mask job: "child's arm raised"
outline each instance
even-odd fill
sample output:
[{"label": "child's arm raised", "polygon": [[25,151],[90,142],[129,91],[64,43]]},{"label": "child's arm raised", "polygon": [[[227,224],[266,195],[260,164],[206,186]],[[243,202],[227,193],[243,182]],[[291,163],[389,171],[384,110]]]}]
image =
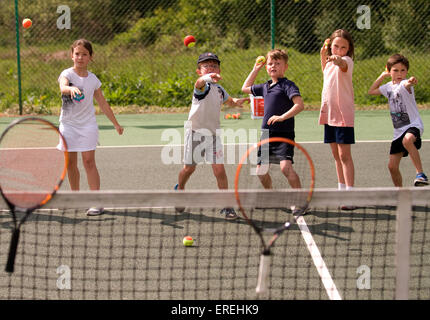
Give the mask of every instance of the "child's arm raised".
[{"label": "child's arm raised", "polygon": [[327,63],[328,51],[328,47],[330,44],[330,39],[326,39],[320,51],[321,65],[322,71],[324,72],[325,67]]},{"label": "child's arm raised", "polygon": [[410,77],[405,85],[405,87],[408,91],[410,94],[411,92],[410,88],[418,83],[418,81],[415,77],[411,76],[413,77]]},{"label": "child's arm raised", "polygon": [[367,93],[370,95],[381,95],[379,88],[384,80],[386,78],[390,76],[390,74],[388,71],[384,71],[375,81],[371,86]]},{"label": "child's arm raised", "polygon": [[243,103],[251,101],[249,97],[245,98],[234,98],[230,97],[226,100],[225,104],[226,104],[231,107],[237,106],[238,107],[243,107]]},{"label": "child's arm raised", "polygon": [[345,60],[343,60],[341,56],[335,55],[331,55],[333,56],[328,57],[327,61],[331,61],[336,65],[339,67],[342,72],[347,72],[348,70],[348,65]]},{"label": "child's arm raised", "polygon": [[256,62],[252,70],[246,79],[242,87],[242,92],[249,94],[251,93],[251,87],[254,83],[259,71],[262,69],[265,64],[266,63],[258,63]]},{"label": "child's arm raised", "polygon": [[117,121],[115,116],[110,106],[106,100],[102,92],[101,88],[100,88],[94,91],[94,97],[96,100],[99,106],[102,111],[113,124],[118,134],[122,135],[124,129],[119,124]]},{"label": "child's arm raised", "polygon": [[195,83],[195,88],[196,88],[200,90],[204,87],[207,82],[213,83],[212,82],[216,83],[222,79],[220,75],[216,73],[208,73],[210,74],[206,74],[198,78]]}]

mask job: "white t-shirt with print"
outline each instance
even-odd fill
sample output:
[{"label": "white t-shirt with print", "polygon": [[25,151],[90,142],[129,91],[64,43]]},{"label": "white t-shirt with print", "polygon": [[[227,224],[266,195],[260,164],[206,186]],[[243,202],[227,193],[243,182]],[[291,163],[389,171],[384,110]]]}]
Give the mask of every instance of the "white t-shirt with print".
[{"label": "white t-shirt with print", "polygon": [[399,84],[395,84],[391,81],[379,87],[381,94],[388,98],[391,117],[394,129],[393,141],[400,137],[408,128],[415,127],[419,129],[422,137],[424,127],[422,120],[419,114],[415,99],[413,86],[410,88],[411,92],[410,94],[405,86],[407,84],[407,80],[402,80]]},{"label": "white t-shirt with print", "polygon": [[193,93],[192,106],[189,115],[188,120],[192,122],[192,126],[191,127],[193,131],[201,130],[209,132],[213,135],[216,135],[216,130],[220,128],[220,113],[222,104],[230,97],[222,86],[214,83],[207,83],[202,91],[195,88]]},{"label": "white t-shirt with print", "polygon": [[77,87],[85,97],[79,101],[72,99],[70,95],[62,95],[62,106],[60,118],[60,122],[61,122],[79,127],[81,126],[85,126],[90,122],[96,122],[94,105],[93,101],[94,95],[94,91],[101,87],[101,83],[97,76],[88,71],[88,75],[84,77],[79,76],[74,70],[73,68],[68,68],[61,73],[58,80],[62,77],[69,79],[69,86]]}]

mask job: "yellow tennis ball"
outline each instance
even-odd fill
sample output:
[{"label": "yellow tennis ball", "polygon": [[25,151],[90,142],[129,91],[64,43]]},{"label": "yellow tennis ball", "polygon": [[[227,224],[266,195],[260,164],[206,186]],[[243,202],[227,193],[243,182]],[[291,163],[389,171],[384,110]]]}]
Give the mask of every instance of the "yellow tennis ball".
[{"label": "yellow tennis ball", "polygon": [[27,18],[23,20],[22,24],[25,29],[30,28],[32,26],[32,22],[31,19]]},{"label": "yellow tennis ball", "polygon": [[193,238],[190,236],[186,236],[183,238],[183,242],[184,246],[192,246],[194,242]]},{"label": "yellow tennis ball", "polygon": [[258,56],[256,60],[257,65],[258,64],[262,64],[266,62],[266,60],[264,56]]}]

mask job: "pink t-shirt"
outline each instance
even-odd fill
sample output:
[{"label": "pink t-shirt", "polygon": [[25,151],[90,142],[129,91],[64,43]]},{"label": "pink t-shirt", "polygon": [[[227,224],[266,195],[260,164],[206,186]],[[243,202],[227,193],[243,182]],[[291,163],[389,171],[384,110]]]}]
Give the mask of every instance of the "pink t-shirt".
[{"label": "pink t-shirt", "polygon": [[324,82],[322,94],[322,100],[319,120],[319,124],[327,124],[331,126],[344,127],[354,127],[354,94],[352,81],[353,61],[348,55],[341,58],[347,63],[348,67],[347,72],[342,72],[340,68],[331,61],[326,64],[323,74],[324,74]]}]

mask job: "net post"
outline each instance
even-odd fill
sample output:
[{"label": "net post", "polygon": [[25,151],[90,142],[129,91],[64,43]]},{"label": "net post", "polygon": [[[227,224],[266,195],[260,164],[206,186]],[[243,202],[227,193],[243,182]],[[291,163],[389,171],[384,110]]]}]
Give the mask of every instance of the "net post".
[{"label": "net post", "polygon": [[409,286],[410,260],[410,250],[411,228],[412,224],[411,221],[412,199],[410,190],[400,188],[398,195],[398,203],[396,215],[396,253],[395,257],[396,273],[396,289],[395,300],[408,300]]}]

